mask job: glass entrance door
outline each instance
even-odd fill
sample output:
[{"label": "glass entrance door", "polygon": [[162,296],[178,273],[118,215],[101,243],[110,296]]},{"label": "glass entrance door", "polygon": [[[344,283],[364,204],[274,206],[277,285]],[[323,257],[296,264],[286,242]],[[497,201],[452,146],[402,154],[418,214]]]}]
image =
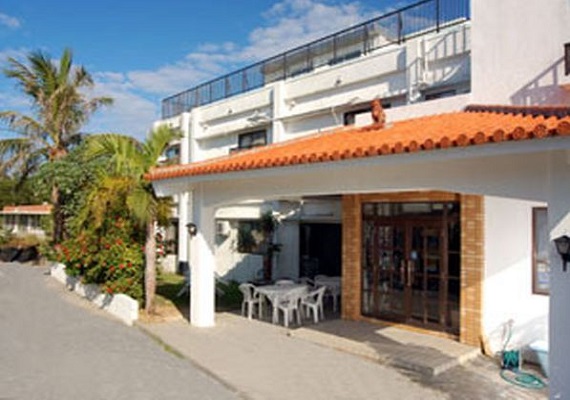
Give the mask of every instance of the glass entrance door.
[{"label": "glass entrance door", "polygon": [[[363,314],[383,319],[421,326],[426,328],[458,333],[459,325],[458,314],[459,302],[459,248],[452,248],[459,242],[458,213],[453,212],[457,204],[421,203],[427,207],[409,207],[416,211],[415,215],[378,215],[380,209],[382,213],[391,209],[382,203],[374,204],[368,203],[363,210],[362,309]],[[449,275],[450,261],[457,273]],[[417,210],[429,210],[420,214]]]}]

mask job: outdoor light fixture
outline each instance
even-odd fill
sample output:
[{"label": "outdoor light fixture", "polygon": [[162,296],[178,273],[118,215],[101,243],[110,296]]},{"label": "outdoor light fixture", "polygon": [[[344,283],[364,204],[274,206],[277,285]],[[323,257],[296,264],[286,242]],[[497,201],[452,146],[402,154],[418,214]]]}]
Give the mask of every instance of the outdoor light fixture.
[{"label": "outdoor light fixture", "polygon": [[557,250],[562,259],[563,265],[563,271],[566,272],[566,268],[567,262],[570,262],[570,236],[565,235],[555,239],[554,238],[554,242]]},{"label": "outdoor light fixture", "polygon": [[564,57],[565,71],[565,75],[570,75],[570,43],[566,43],[564,46]]},{"label": "outdoor light fixture", "polygon": [[197,227],[195,223],[191,222],[187,224],[186,223],[186,227],[190,236],[195,236],[197,233]]}]

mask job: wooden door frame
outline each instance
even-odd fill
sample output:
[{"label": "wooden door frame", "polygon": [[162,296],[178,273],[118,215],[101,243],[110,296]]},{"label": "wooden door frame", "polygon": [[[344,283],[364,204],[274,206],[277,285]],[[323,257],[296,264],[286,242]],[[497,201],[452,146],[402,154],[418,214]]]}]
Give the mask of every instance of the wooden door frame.
[{"label": "wooden door frame", "polygon": [[[447,244],[449,217],[445,211],[441,216],[378,216],[362,217],[363,220],[373,221],[374,231],[373,249],[374,257],[373,277],[371,294],[372,300],[371,312],[363,315],[375,318],[416,326],[427,329],[446,332],[449,328],[447,324],[447,303],[448,277],[447,264],[448,248]],[[413,316],[413,302],[414,288],[410,283],[409,258],[413,245],[413,227],[430,228],[435,229],[439,232],[440,246],[439,251],[441,262],[438,280],[438,315],[438,323],[427,321],[427,315],[423,312],[424,316],[421,321]],[[401,262],[405,262],[403,276],[404,282],[402,312],[382,312],[379,304],[381,294],[378,287],[378,270],[379,260],[375,260],[380,253],[378,246],[378,231],[380,226],[391,227],[394,231],[399,227],[404,234],[403,253],[405,257]],[[423,292],[426,290],[427,272],[424,271],[423,276],[424,281]],[[393,270],[403,267],[392,265],[390,274],[394,275]],[[425,309],[425,293],[422,294],[422,304]],[[425,245],[422,244],[422,252],[426,251]],[[427,259],[424,253],[423,257],[426,263]],[[428,203],[436,203],[439,201],[432,201]],[[370,202],[374,204],[383,202]],[[362,205],[370,203],[363,202]]]},{"label": "wooden door frame", "polygon": [[[460,309],[451,317],[459,319],[460,329],[459,342],[475,346],[481,345],[482,325],[482,304],[484,269],[484,196],[436,191],[416,191],[414,192],[382,193],[350,194],[342,196],[343,251],[342,258],[343,273],[341,318],[348,320],[374,322],[379,320],[363,316],[361,307],[362,271],[361,265],[362,259],[362,217],[361,206],[363,202],[380,201],[459,201],[461,208],[460,214],[461,234],[460,260],[461,264]],[[453,337],[447,334],[401,325],[402,328],[422,332],[436,336]]]}]

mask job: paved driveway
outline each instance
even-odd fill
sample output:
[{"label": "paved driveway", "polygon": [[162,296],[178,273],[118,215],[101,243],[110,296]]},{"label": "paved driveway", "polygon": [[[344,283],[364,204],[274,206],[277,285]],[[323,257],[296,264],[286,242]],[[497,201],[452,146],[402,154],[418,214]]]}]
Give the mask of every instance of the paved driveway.
[{"label": "paved driveway", "polygon": [[169,352],[138,329],[125,326],[72,294],[67,293],[61,285],[46,275],[46,269],[10,264],[0,263],[0,399],[30,399],[53,400],[80,399],[84,400],[97,399],[161,400],[172,399],[238,399],[237,395],[188,361]]}]

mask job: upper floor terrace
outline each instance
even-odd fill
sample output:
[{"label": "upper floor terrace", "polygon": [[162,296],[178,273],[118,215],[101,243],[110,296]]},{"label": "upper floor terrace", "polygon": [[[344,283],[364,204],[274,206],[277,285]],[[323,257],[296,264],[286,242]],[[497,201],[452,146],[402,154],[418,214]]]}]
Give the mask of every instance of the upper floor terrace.
[{"label": "upper floor terrace", "polygon": [[162,118],[166,119],[208,104],[256,89],[272,83],[344,63],[361,57],[365,57],[391,45],[403,43],[413,38],[435,32],[439,32],[442,28],[463,23],[470,18],[469,0],[425,0],[391,12],[317,40],[189,89],[162,100]]}]

